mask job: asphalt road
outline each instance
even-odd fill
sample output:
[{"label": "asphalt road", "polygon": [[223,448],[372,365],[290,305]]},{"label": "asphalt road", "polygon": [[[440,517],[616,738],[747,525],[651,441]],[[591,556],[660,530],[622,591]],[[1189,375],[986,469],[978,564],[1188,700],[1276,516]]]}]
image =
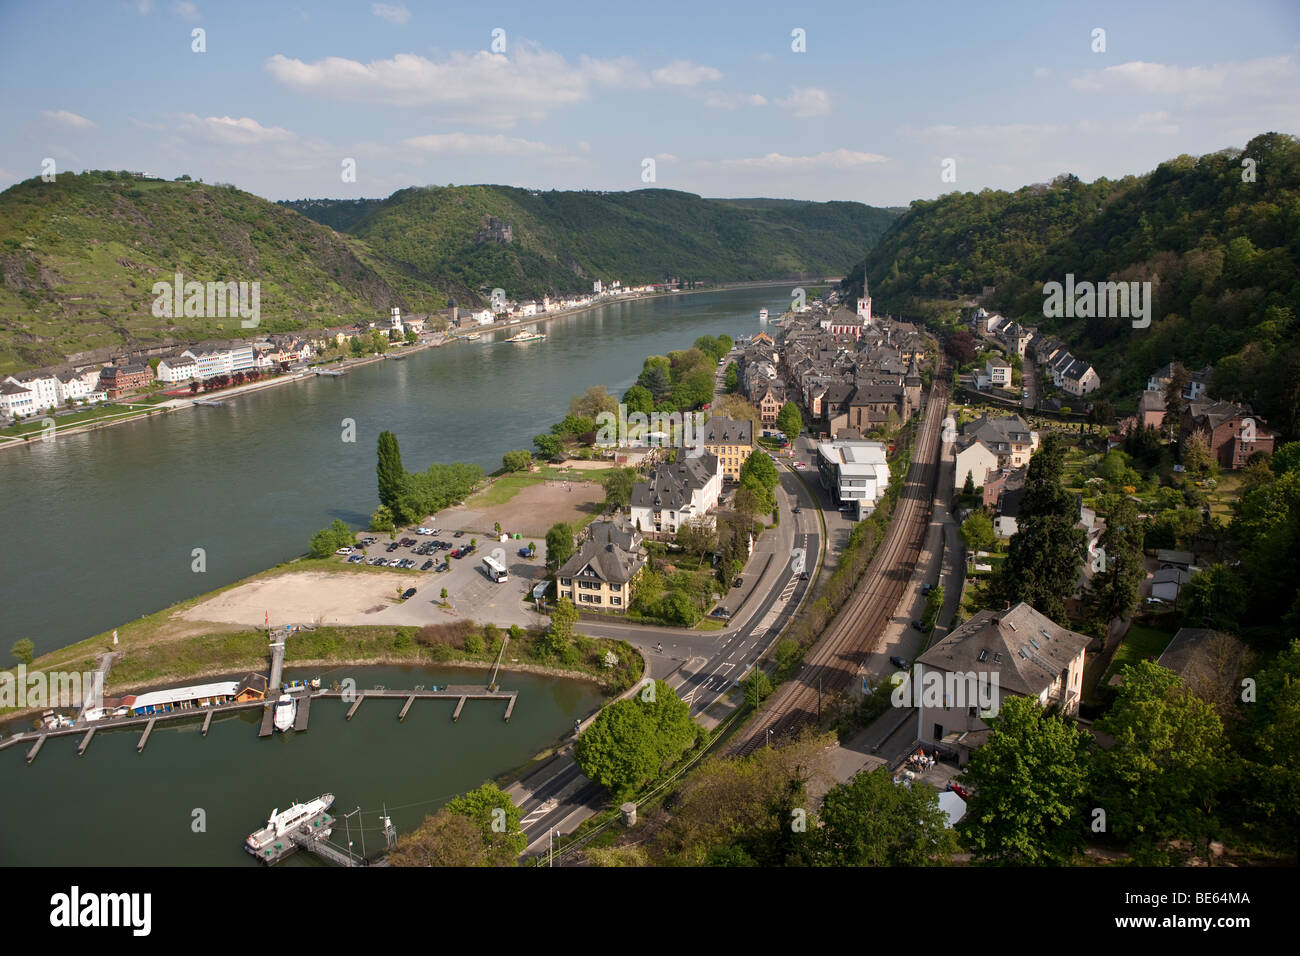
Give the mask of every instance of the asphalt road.
[{"label": "asphalt road", "polygon": [[[584,622],[580,627],[586,634],[624,639],[645,652],[651,678],[664,679],[688,704],[693,717],[715,724],[709,712],[757,662],[813,582],[821,552],[821,527],[813,497],[790,469],[782,468],[778,501],[781,519],[777,534],[758,544],[748,566],[755,569],[763,551],[772,556],[763,573],[725,630],[705,632],[624,624]],[[566,835],[603,806],[605,791],[581,774],[566,749],[508,790],[521,808],[529,852],[546,851],[551,829]],[[803,548],[810,581],[801,581],[791,554],[795,547]],[[804,475],[816,486],[816,474],[805,467]],[[795,516],[789,509],[797,502],[802,512]]]}]

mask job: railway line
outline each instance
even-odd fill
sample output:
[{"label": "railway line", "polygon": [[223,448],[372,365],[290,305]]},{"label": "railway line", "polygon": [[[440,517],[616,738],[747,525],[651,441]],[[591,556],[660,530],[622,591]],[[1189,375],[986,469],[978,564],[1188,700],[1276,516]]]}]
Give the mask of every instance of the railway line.
[{"label": "railway line", "polygon": [[849,687],[862,663],[875,648],[885,626],[900,601],[921,552],[929,521],[938,475],[942,422],[947,413],[950,382],[946,364],[935,372],[923,422],[913,447],[913,458],[885,538],[862,580],[819,640],[809,649],[801,672],[780,688],[766,704],[758,720],[733,742],[728,752],[744,756],[770,740],[793,736],[804,725],[816,719],[819,692],[837,692]]}]

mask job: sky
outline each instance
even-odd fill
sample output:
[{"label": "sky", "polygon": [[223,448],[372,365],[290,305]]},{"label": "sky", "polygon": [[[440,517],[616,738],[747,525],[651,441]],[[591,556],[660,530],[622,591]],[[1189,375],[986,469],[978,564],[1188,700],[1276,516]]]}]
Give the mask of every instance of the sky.
[{"label": "sky", "polygon": [[713,197],[769,197],[900,205],[958,190],[1013,189],[1071,172],[1085,180],[1144,173],[1170,157],[1239,147],[1263,131],[1300,132],[1300,0],[1263,0],[1090,3],[1063,0],[810,3],[602,0],[461,3],[156,0],[0,2],[0,188],[53,170],[122,169],[230,183],[269,199],[382,197],[412,185],[498,183],[537,189],[678,189]]}]

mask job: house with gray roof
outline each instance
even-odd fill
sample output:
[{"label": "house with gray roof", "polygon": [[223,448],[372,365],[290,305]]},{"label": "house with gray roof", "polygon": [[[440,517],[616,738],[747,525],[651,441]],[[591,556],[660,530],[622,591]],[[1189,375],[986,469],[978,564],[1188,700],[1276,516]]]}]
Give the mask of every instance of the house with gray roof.
[{"label": "house with gray roof", "polygon": [[981,611],[952,631],[917,658],[911,677],[914,695],[928,687],[940,687],[940,695],[919,694],[917,736],[921,742],[941,744],[958,752],[958,762],[964,766],[971,752],[986,740],[989,730],[981,715],[993,716],[1008,695],[1032,697],[1043,707],[1053,706],[1070,715],[1077,715],[1081,696],[1085,651],[1092,638],[1059,625],[1024,602],[1003,611]]},{"label": "house with gray roof", "polygon": [[634,584],[647,561],[647,553],[642,546],[643,536],[622,518],[595,522],[589,528],[589,534],[578,550],[557,572],[557,596],[569,598],[579,610],[625,612],[631,601]]}]

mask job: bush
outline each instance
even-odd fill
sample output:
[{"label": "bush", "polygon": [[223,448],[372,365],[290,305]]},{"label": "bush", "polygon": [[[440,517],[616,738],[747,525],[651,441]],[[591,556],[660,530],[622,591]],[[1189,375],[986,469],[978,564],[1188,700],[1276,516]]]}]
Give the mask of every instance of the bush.
[{"label": "bush", "polygon": [[483,653],[484,649],[484,639],[482,635],[477,632],[470,632],[464,637],[463,647],[466,653],[477,655]]}]

